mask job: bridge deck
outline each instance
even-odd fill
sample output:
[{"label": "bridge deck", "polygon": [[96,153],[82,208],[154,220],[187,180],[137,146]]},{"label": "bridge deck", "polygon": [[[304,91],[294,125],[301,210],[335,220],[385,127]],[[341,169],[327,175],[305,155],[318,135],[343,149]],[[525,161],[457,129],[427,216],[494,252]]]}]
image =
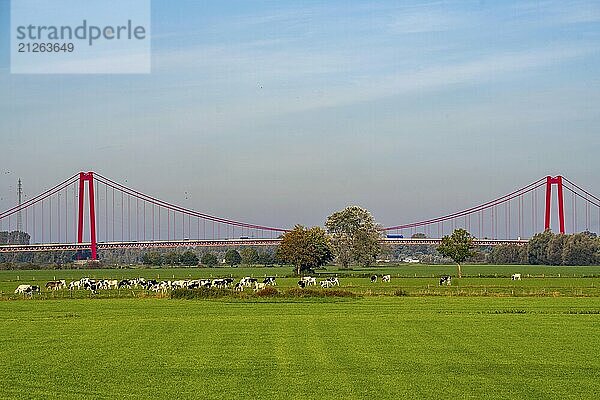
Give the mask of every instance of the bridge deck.
[{"label": "bridge deck", "polygon": [[[203,240],[187,240],[153,241],[111,242],[98,242],[98,250],[123,249],[139,249],[189,247],[231,247],[254,246],[277,246],[282,239],[254,238],[248,239],[225,239]],[[7,245],[0,245],[0,253],[34,252],[55,251],[71,251],[86,250],[91,248],[91,243],[71,243],[63,244],[58,243],[54,244]],[[442,239],[430,238],[422,238],[418,239],[404,238],[388,238],[380,240],[382,243],[393,245],[439,245]],[[496,246],[504,244],[510,244],[523,245],[527,244],[528,240],[486,239],[475,239],[473,243],[477,246]]]}]

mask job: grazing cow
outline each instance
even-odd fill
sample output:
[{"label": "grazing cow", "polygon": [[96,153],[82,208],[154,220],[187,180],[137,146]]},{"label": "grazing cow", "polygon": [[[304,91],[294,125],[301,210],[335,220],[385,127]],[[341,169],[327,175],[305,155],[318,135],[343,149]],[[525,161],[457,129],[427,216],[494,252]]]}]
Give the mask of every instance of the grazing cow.
[{"label": "grazing cow", "polygon": [[299,287],[303,289],[308,285],[307,281],[303,280],[299,280],[297,283]]},{"label": "grazing cow", "polygon": [[212,284],[212,282],[211,281],[207,279],[204,279],[200,281],[201,286],[205,288],[211,288]]},{"label": "grazing cow", "polygon": [[391,275],[386,275],[382,276],[382,282],[390,282],[391,280]]},{"label": "grazing cow", "polygon": [[439,281],[439,285],[446,285],[450,286],[451,284],[451,280],[452,280],[451,276],[446,275],[442,275]]},{"label": "grazing cow", "polygon": [[247,287],[251,287],[257,282],[257,278],[245,277],[240,280],[240,282],[241,284]]},{"label": "grazing cow", "polygon": [[325,279],[320,282],[321,287],[323,288],[327,288],[331,287],[331,281],[328,280],[330,279]]},{"label": "grazing cow", "polygon": [[322,288],[328,288],[336,285],[339,286],[339,281],[337,277],[331,277],[321,281],[320,284]]},{"label": "grazing cow", "polygon": [[201,285],[200,281],[199,280],[195,280],[190,282],[184,286],[181,286],[189,289],[196,289],[200,287]]},{"label": "grazing cow", "polygon": [[82,288],[85,289],[86,284],[90,283],[92,280],[90,278],[84,277],[79,280],[79,284],[78,288]]},{"label": "grazing cow", "polygon": [[[150,290],[153,286],[158,285],[159,282],[153,279],[151,279],[146,281],[140,282],[140,285],[146,290]],[[140,277],[140,281],[142,280]]]},{"label": "grazing cow", "polygon": [[135,288],[142,287],[144,288],[146,286],[146,282],[144,278],[140,277],[141,278],[135,279],[132,282]]},{"label": "grazing cow", "polygon": [[305,286],[317,285],[316,284],[316,279],[317,278],[308,276],[306,277],[302,277],[300,280],[305,282]]},{"label": "grazing cow", "polygon": [[224,278],[225,284],[226,288],[227,287],[231,286],[234,282],[234,278]]},{"label": "grazing cow", "polygon": [[66,282],[63,280],[58,280],[56,281],[50,281],[46,283],[45,287],[49,290],[58,290],[62,288],[63,286],[66,287]]},{"label": "grazing cow", "polygon": [[34,292],[35,293],[39,293],[40,291],[40,287],[36,285],[19,285],[15,291],[15,294],[20,294],[32,296]]},{"label": "grazing cow", "polygon": [[77,280],[78,281],[71,281],[69,284],[69,290],[81,289],[81,281]]},{"label": "grazing cow", "polygon": [[20,285],[16,288],[14,293],[17,294],[27,294],[31,293],[32,289],[32,285],[25,284],[21,284],[23,285]]},{"label": "grazing cow", "polygon": [[239,282],[235,284],[233,289],[234,291],[238,291],[243,292],[244,290],[244,285],[240,282]]},{"label": "grazing cow", "polygon": [[224,279],[214,279],[212,282],[212,286],[214,287],[221,288],[225,288],[227,285],[227,281]]},{"label": "grazing cow", "polygon": [[511,276],[511,280],[521,280],[521,275],[520,273],[516,273]]},{"label": "grazing cow", "polygon": [[258,292],[258,291],[263,289],[267,286],[266,285],[265,283],[255,282],[254,285],[254,292]]},{"label": "grazing cow", "polygon": [[275,286],[276,284],[275,277],[266,277],[263,281],[264,284],[266,285],[270,285]]},{"label": "grazing cow", "polygon": [[109,280],[105,281],[108,289],[117,289],[118,287],[118,283],[120,283],[116,280]]},{"label": "grazing cow", "polygon": [[119,281],[117,287],[118,289],[125,288],[131,289],[132,285],[132,283],[131,281],[127,279],[122,279],[124,280]]},{"label": "grazing cow", "polygon": [[178,280],[172,282],[171,286],[176,289],[179,288],[188,288],[191,286],[189,285],[193,285],[197,288],[199,283],[194,282],[196,281],[191,281],[189,282],[185,280]]},{"label": "grazing cow", "polygon": [[377,280],[377,275],[372,275],[370,278],[371,283],[375,283]]},{"label": "grazing cow", "polygon": [[93,280],[89,280],[84,283],[84,289],[89,290],[94,294],[98,293],[97,292],[101,287],[100,283]]}]

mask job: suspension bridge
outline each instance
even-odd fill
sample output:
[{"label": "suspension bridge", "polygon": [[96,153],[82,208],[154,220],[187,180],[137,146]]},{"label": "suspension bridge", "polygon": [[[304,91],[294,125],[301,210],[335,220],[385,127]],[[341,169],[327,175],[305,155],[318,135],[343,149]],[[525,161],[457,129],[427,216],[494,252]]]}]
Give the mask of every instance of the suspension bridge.
[{"label": "suspension bridge", "polygon": [[[180,247],[271,246],[279,244],[279,237],[290,229],[262,225],[210,215],[171,203],[143,193],[94,172],[80,172],[38,195],[18,204],[0,214],[0,232],[24,232],[30,237],[27,244],[8,243],[0,245],[0,253],[89,250],[93,260],[98,259],[98,251],[116,249],[142,249]],[[401,245],[438,245],[443,236],[458,228],[464,228],[476,236],[475,245],[492,246],[509,243],[526,244],[528,237],[551,228],[561,233],[573,233],[583,231],[600,231],[600,198],[563,176],[547,176],[508,194],[458,212],[406,224],[383,227],[384,242]]]}]

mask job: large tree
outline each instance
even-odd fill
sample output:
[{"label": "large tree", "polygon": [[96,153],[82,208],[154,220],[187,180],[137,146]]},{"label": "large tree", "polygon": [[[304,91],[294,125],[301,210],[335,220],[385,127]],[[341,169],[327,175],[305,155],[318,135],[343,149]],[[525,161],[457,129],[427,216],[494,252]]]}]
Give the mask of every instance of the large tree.
[{"label": "large tree", "polygon": [[170,251],[163,255],[163,264],[172,266],[179,265],[180,263],[180,256],[177,252],[173,251]]},{"label": "large tree", "polygon": [[242,259],[240,254],[237,250],[231,249],[226,252],[225,257],[225,262],[232,267],[241,263]]},{"label": "large tree", "polygon": [[528,258],[529,264],[534,265],[548,265],[548,246],[550,242],[554,236],[550,230],[546,230],[545,232],[534,235],[529,241],[527,246],[528,248]]},{"label": "large tree", "polygon": [[187,266],[197,266],[199,261],[199,259],[197,255],[193,252],[188,250],[181,254],[180,259],[181,264]]},{"label": "large tree", "polygon": [[569,235],[565,242],[563,250],[563,265],[593,265],[599,262],[598,256],[600,255],[600,240],[592,234],[588,232],[585,232]]},{"label": "large tree", "polygon": [[546,248],[546,256],[545,260],[547,264],[552,265],[563,265],[563,250],[565,246],[569,236],[562,234],[559,235],[553,235],[547,243]]},{"label": "large tree", "polygon": [[496,264],[527,264],[527,246],[523,246],[515,244],[502,244],[494,247],[490,255],[489,262]]},{"label": "large tree", "polygon": [[217,265],[218,261],[216,256],[211,253],[204,253],[201,259],[201,264],[202,264],[208,267],[212,267],[216,265]]},{"label": "large tree", "polygon": [[147,265],[155,265],[153,266],[162,265],[164,261],[164,260],[162,256],[159,252],[147,252],[149,253],[145,253],[142,257],[142,262]]},{"label": "large tree", "polygon": [[451,258],[457,265],[457,274],[458,278],[462,278],[461,264],[476,253],[474,251],[473,237],[469,232],[463,229],[457,229],[449,236],[444,236],[440,244],[437,249],[439,253],[446,257]]},{"label": "large tree", "polygon": [[380,245],[381,233],[371,214],[366,210],[357,206],[350,206],[343,210],[335,213],[329,216],[325,224],[328,232],[332,238],[332,244],[337,261],[343,268],[347,268],[350,263],[354,261],[363,266],[368,266],[374,262],[381,249]]},{"label": "large tree", "polygon": [[330,242],[325,231],[321,227],[306,228],[298,224],[293,230],[285,233],[280,244],[277,249],[277,258],[287,263],[294,265],[296,274],[300,274],[304,271],[308,271],[322,266],[333,259]]},{"label": "large tree", "polygon": [[240,253],[242,260],[242,264],[248,265],[252,265],[256,264],[259,260],[259,255],[256,249],[251,247],[244,247],[240,252]]}]

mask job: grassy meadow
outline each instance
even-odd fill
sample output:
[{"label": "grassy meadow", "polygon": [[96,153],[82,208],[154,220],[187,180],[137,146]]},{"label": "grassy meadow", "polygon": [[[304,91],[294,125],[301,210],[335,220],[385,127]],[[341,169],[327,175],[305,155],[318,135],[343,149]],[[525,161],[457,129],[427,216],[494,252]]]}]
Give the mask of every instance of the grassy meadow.
[{"label": "grassy meadow", "polygon": [[[464,266],[465,278],[454,279],[451,287],[438,287],[438,275],[455,273],[453,266],[419,266],[319,271],[319,276],[339,275],[342,290],[354,292],[358,297],[326,298],[256,297],[249,289],[246,298],[228,297],[212,300],[178,300],[140,290],[102,291],[96,296],[86,291],[42,292],[31,299],[13,295],[14,288],[21,283],[43,284],[49,279],[109,278],[116,279],[138,277],[169,279],[235,276],[277,276],[280,294],[297,285],[290,268],[195,268],[80,270],[0,271],[0,355],[0,399],[239,399],[395,399],[399,398],[432,399],[595,399],[600,397],[600,358],[596,349],[600,339],[600,267]],[[370,284],[371,273],[392,274],[392,282]],[[511,281],[509,276],[517,271],[523,274],[523,281]]]},{"label": "grassy meadow", "polygon": [[229,302],[155,299],[62,300],[50,301],[0,301],[0,352],[3,366],[0,370],[0,399],[149,399],[209,399],[238,398],[275,399],[325,399],[470,398],[595,399],[600,392],[600,359],[597,354],[600,298],[507,298],[439,297],[370,297],[338,300]]}]

